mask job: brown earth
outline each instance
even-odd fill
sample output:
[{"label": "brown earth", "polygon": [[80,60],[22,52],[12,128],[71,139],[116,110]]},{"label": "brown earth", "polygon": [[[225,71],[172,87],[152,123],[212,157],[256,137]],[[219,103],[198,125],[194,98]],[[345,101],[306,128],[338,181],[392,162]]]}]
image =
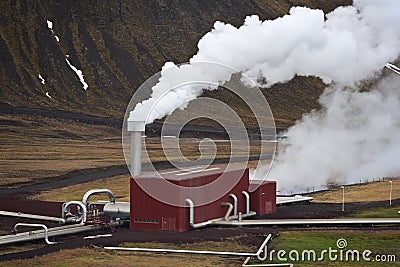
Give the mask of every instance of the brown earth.
[{"label": "brown earth", "polygon": [[[30,258],[41,255],[62,250],[83,247],[92,247],[115,246],[128,242],[134,243],[153,242],[176,244],[193,243],[204,241],[219,241],[235,237],[239,237],[249,247],[258,247],[262,242],[266,235],[270,233],[276,233],[282,230],[311,230],[308,226],[298,227],[272,226],[270,227],[251,227],[231,228],[211,227],[188,232],[178,233],[162,231],[132,231],[125,227],[114,229],[110,238],[88,239],[83,239],[84,236],[91,235],[97,233],[86,233],[78,235],[57,237],[56,240],[62,243],[50,246],[38,246],[25,251],[7,253],[8,246],[2,247],[3,253],[0,257],[0,261]],[[346,203],[346,211],[342,213],[340,204],[321,203],[301,204],[278,207],[276,213],[259,217],[264,219],[291,218],[334,218],[344,216],[348,216],[360,211],[387,206],[387,202],[380,202],[352,203]],[[2,200],[0,203],[0,210],[19,211],[27,213],[33,213],[52,216],[60,216],[62,203],[58,202],[46,202],[31,200]],[[0,217],[0,231],[6,232],[11,231],[14,224],[20,221],[26,222],[29,220],[3,217]],[[361,227],[347,227],[344,229],[365,229],[365,227]],[[393,205],[400,205],[400,199],[393,200]],[[41,244],[44,240],[39,240],[32,243]],[[22,247],[27,244],[18,244],[17,247]],[[390,229],[397,229],[400,227],[390,227]]]}]

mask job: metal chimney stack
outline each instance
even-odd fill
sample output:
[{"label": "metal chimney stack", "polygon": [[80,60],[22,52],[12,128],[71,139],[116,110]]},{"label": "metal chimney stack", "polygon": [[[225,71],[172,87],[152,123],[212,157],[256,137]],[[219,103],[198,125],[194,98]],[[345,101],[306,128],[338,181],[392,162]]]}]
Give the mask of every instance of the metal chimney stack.
[{"label": "metal chimney stack", "polygon": [[145,121],[132,121],[128,120],[128,132],[130,132],[131,136],[131,173],[133,177],[138,176],[141,172],[141,167],[142,145],[142,136],[145,131]]}]

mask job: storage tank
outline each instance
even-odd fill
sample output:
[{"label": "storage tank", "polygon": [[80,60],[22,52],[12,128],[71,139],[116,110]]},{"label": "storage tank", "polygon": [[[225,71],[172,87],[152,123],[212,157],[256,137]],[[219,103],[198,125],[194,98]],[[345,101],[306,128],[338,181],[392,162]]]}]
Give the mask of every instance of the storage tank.
[{"label": "storage tank", "polygon": [[109,202],[104,205],[103,209],[104,215],[115,221],[119,219],[120,220],[124,221],[125,220],[129,220],[130,218],[130,203],[128,202]]}]

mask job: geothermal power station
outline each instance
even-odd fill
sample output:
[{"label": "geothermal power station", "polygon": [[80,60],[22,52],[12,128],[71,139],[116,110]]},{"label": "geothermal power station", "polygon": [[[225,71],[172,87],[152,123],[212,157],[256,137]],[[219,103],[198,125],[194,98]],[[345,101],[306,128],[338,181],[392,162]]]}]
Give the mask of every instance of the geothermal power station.
[{"label": "geothermal power station", "polygon": [[[153,230],[161,230],[181,232],[206,226],[218,220],[242,219],[250,216],[268,214],[276,211],[276,183],[272,181],[264,182],[254,192],[248,193],[252,186],[249,179],[249,169],[226,170],[226,165],[212,165],[205,168],[201,166],[193,166],[189,168],[159,173],[153,173],[141,175],[142,136],[144,135],[145,125],[143,121],[128,121],[128,131],[131,136],[131,172],[134,176],[130,183],[131,191],[130,229]],[[228,179],[240,181],[232,189],[211,202],[204,205],[195,204],[205,199],[209,194],[205,185],[216,182],[223,175]],[[154,198],[142,188],[165,190],[165,182],[176,185],[177,190],[170,193],[173,199],[168,202],[179,204],[174,206]],[[216,192],[219,187],[217,183],[213,188]],[[193,190],[181,190],[184,188],[193,188]]]},{"label": "geothermal power station", "polygon": [[[276,183],[272,181],[265,182],[260,185],[251,184],[249,178],[249,170],[237,169],[226,170],[226,165],[194,166],[189,168],[158,173],[141,174],[141,153],[142,139],[145,129],[145,123],[141,121],[128,121],[128,131],[131,136],[131,172],[134,176],[130,181],[130,229],[161,230],[181,232],[206,226],[219,220],[241,219],[251,216],[268,214],[276,211]],[[150,188],[153,192],[168,190],[165,183],[173,183],[177,189],[167,193],[171,199],[170,203],[176,203],[179,205],[172,205],[156,199],[142,188]],[[227,179],[238,181],[229,192],[224,192],[223,184],[216,181],[223,176]],[[205,185],[212,184],[213,194],[220,196],[210,203],[203,205],[196,204],[205,199],[210,193]],[[196,188],[196,190],[183,190],[183,188]],[[257,188],[250,193],[248,192],[252,187]]]},{"label": "geothermal power station", "polygon": [[[45,224],[31,223],[17,223],[14,227],[14,233],[0,237],[0,245],[34,240],[44,238],[48,244],[55,244],[48,239],[55,236],[66,235],[95,230],[104,230],[114,226],[128,225],[132,231],[138,230],[157,231],[183,232],[211,226],[233,227],[237,226],[312,225],[363,225],[400,224],[400,218],[330,219],[258,219],[259,216],[276,212],[276,206],[290,203],[312,201],[310,197],[295,196],[289,197],[280,197],[276,195],[277,185],[275,181],[265,181],[256,183],[249,179],[249,170],[237,167],[229,167],[225,164],[217,164],[206,166],[191,166],[186,168],[167,170],[163,172],[141,172],[142,164],[141,154],[145,128],[144,122],[128,122],[128,131],[131,139],[131,172],[133,176],[130,180],[130,202],[117,202],[114,193],[107,189],[91,189],[79,200],[71,201],[64,203],[55,216],[48,216],[33,214],[30,210],[29,204],[22,206],[7,205],[8,210],[0,211],[0,215],[40,221],[56,222],[63,226],[49,227]],[[92,195],[105,195],[109,200],[89,202]],[[224,183],[218,182],[224,179],[228,181],[236,181],[227,191]],[[19,232],[20,227],[43,228],[26,232]],[[211,199],[206,199],[210,195],[218,196]],[[156,196],[163,195],[165,200]]]},{"label": "geothermal power station", "polygon": [[[212,165],[204,169],[193,169],[174,171],[164,174],[164,178],[153,174],[141,175],[134,179],[131,179],[131,206],[130,229],[155,230],[163,230],[180,232],[207,226],[213,222],[220,220],[228,221],[232,219],[240,220],[249,216],[269,214],[276,211],[276,184],[273,180],[262,183],[254,192],[248,192],[250,186],[248,169],[244,171],[239,169],[223,173],[225,165]],[[175,198],[183,204],[180,206],[174,206],[167,204],[155,199],[144,191],[139,184],[145,184],[150,187],[155,188],[163,186],[161,182],[165,177],[168,182],[187,188],[193,187],[197,188],[213,182],[223,174],[234,177],[240,175],[240,181],[229,192],[224,194],[218,199],[206,205],[197,206],[190,196],[186,196],[178,193]],[[214,190],[219,191],[219,189],[214,187]]]}]

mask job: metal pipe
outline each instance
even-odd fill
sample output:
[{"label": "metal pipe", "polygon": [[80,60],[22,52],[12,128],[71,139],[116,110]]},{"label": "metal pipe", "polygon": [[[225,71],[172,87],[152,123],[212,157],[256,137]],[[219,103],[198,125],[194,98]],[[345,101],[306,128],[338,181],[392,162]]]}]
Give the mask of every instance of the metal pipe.
[{"label": "metal pipe", "polygon": [[185,205],[186,203],[189,207],[189,223],[192,228],[195,229],[207,226],[207,225],[211,224],[212,220],[200,223],[194,223],[194,204],[192,200],[188,198],[185,201]]},{"label": "metal pipe", "polygon": [[234,221],[216,221],[212,222],[212,225],[231,226],[252,226],[275,225],[330,225],[337,225],[344,224],[342,225],[351,224],[375,224],[373,225],[382,224],[400,224],[400,218],[354,218],[350,219],[344,218],[346,219],[289,219],[281,219],[259,220],[243,220],[242,222]]},{"label": "metal pipe", "polygon": [[[90,225],[77,224],[73,225],[66,225],[52,228],[48,228],[48,237],[51,237],[65,235],[78,233],[86,231],[90,231],[102,229],[109,227],[104,225]],[[0,236],[0,245],[13,244],[11,243],[25,242],[40,239],[46,237],[43,229],[38,230],[34,230],[27,232],[23,232],[15,234]]]},{"label": "metal pipe", "polygon": [[246,214],[249,214],[250,212],[250,197],[248,193],[249,192],[243,191],[242,192],[242,193],[244,196],[246,200]]},{"label": "metal pipe", "polygon": [[250,257],[258,257],[261,253],[267,243],[270,239],[272,235],[270,233],[262,244],[261,251],[261,252],[253,253],[230,252],[213,251],[209,251],[201,250],[203,251],[193,250],[186,250],[168,249],[146,248],[140,248],[118,247],[104,247],[104,249],[111,250],[129,251],[144,252],[150,252],[171,253],[176,253],[197,254],[216,255],[233,256],[237,256],[241,257],[245,256]]},{"label": "metal pipe", "polygon": [[[64,216],[61,216],[64,218],[66,214],[67,216],[72,215],[70,211],[70,206],[67,208],[65,208],[65,206],[67,203],[68,202],[64,202],[62,205],[62,215],[64,214]],[[77,205],[77,211],[78,213],[81,212],[81,208],[82,209],[80,205]]]},{"label": "metal pipe", "polygon": [[56,217],[47,216],[31,214],[22,213],[18,212],[0,211],[0,216],[6,216],[15,217],[32,219],[41,220],[58,222],[61,224],[65,224],[65,219]]},{"label": "metal pipe", "polygon": [[81,223],[85,223],[87,218],[87,210],[86,205],[79,201],[70,201],[68,202],[63,204],[62,209],[62,217],[65,218],[65,216],[69,207],[74,205],[82,208],[82,218]]},{"label": "metal pipe", "polygon": [[[227,203],[223,205],[228,206],[228,210],[224,217],[222,218],[218,218],[199,223],[194,223],[194,204],[192,200],[188,198],[185,200],[185,204],[187,204],[189,208],[189,223],[191,227],[191,228],[195,229],[204,227],[213,224],[217,224],[222,221],[225,220],[225,222],[229,221],[232,219],[237,219],[238,217],[237,215],[229,216],[229,214],[231,214],[233,208],[233,204],[227,202],[223,202],[220,204]],[[243,214],[241,218],[244,218],[256,215],[256,213],[251,211],[247,214]]]},{"label": "metal pipe", "polygon": [[115,196],[113,192],[111,190],[107,189],[94,189],[87,191],[84,195],[82,199],[82,203],[87,207],[89,197],[90,197],[93,195],[105,194],[108,195],[109,199],[110,202],[115,203]]},{"label": "metal pipe", "polygon": [[189,205],[189,223],[192,228],[196,228],[194,226],[194,204],[192,200],[190,199],[186,199],[184,203]]},{"label": "metal pipe", "polygon": [[[239,220],[239,213],[237,216],[231,215],[233,216],[229,216],[228,221],[224,221],[224,218],[223,218],[212,220],[211,224],[218,224],[218,222],[222,222],[228,224],[231,222],[238,222],[235,220]],[[249,214],[243,214],[241,215],[242,219],[244,219],[253,216],[257,215],[256,212],[252,211],[251,210]],[[233,221],[234,220],[236,221]]]},{"label": "metal pipe", "polygon": [[145,121],[129,121],[128,119],[128,130],[131,134],[131,174],[133,177],[138,176],[141,172],[141,165],[142,143],[142,136],[145,131]]},{"label": "metal pipe", "polygon": [[104,249],[111,250],[131,251],[142,252],[150,252],[171,253],[178,253],[199,254],[215,255],[236,256],[241,256],[239,257],[248,256],[258,256],[254,253],[249,253],[229,252],[208,251],[187,250],[166,249],[145,248],[140,248],[120,247],[104,247]]},{"label": "metal pipe", "polygon": [[226,221],[229,221],[230,214],[231,214],[233,209],[233,205],[231,203],[227,202],[223,202],[222,201],[221,206],[225,206],[228,207],[227,211],[224,217],[225,222]]},{"label": "metal pipe", "polygon": [[[226,218],[219,218],[208,220],[204,222],[198,223],[194,223],[194,204],[192,200],[188,198],[185,201],[185,202],[189,207],[189,223],[191,227],[191,228],[196,229],[205,227],[215,222],[221,221],[225,219]],[[227,212],[227,214],[229,214],[232,212],[232,208],[229,208]],[[230,219],[236,216],[230,216],[229,215],[228,220]],[[231,203],[227,203],[231,205],[229,207],[233,205]]]},{"label": "metal pipe", "polygon": [[257,215],[257,213],[253,211],[251,211],[247,214],[242,214],[242,219],[249,217],[251,217]]},{"label": "metal pipe", "polygon": [[237,205],[238,207],[238,200],[235,194],[231,193],[233,194],[231,194],[228,196],[232,198],[234,202],[233,206],[234,210],[234,214],[232,215],[237,216],[238,209]]},{"label": "metal pipe", "polygon": [[48,236],[48,229],[46,225],[42,224],[38,224],[24,223],[18,223],[14,225],[14,230],[15,234],[17,232],[17,228],[18,226],[35,227],[42,227],[44,229],[45,233],[45,242],[50,245],[53,244],[57,244],[57,242],[53,242],[49,241]]}]

